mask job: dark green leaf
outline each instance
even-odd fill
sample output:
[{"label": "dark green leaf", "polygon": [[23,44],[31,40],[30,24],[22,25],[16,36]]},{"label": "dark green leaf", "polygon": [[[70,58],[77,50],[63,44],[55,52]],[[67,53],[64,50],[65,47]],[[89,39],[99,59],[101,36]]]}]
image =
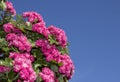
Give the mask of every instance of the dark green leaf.
[{"label": "dark green leaf", "polygon": [[43,55],[43,54],[39,48],[33,48],[31,51],[31,53],[34,57],[38,59],[38,58],[41,59],[42,59]]},{"label": "dark green leaf", "polygon": [[62,54],[69,54],[68,48],[67,47],[63,48],[62,46],[57,46],[57,48],[61,53]]},{"label": "dark green leaf", "polygon": [[17,79],[19,75],[15,75],[17,74],[12,70],[8,73],[8,77],[9,81],[13,82],[13,81]]},{"label": "dark green leaf", "polygon": [[7,53],[8,53],[10,49],[7,47],[3,47],[2,50],[6,52]]},{"label": "dark green leaf", "polygon": [[58,78],[58,82],[64,82],[63,76],[61,74]]},{"label": "dark green leaf", "polygon": [[56,65],[52,65],[51,63],[50,67],[52,71],[57,72],[58,72],[58,66]]},{"label": "dark green leaf", "polygon": [[36,32],[30,31],[26,31],[24,34],[26,35],[28,39],[30,39],[34,42],[39,39],[44,39],[45,37],[43,35]]}]

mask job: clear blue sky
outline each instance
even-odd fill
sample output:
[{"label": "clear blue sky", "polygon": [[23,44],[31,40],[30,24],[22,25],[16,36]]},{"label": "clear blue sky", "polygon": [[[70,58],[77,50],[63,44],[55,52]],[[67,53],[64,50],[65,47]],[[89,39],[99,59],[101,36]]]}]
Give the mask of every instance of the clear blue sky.
[{"label": "clear blue sky", "polygon": [[71,58],[73,59],[75,66],[75,73],[73,77],[70,82],[120,82],[120,0],[9,0],[13,2],[15,7],[17,11],[17,13],[21,13],[25,11],[36,11],[42,14],[42,15],[48,26],[52,24],[61,28],[65,30],[67,34],[69,42],[70,42],[70,48],[69,46]]}]

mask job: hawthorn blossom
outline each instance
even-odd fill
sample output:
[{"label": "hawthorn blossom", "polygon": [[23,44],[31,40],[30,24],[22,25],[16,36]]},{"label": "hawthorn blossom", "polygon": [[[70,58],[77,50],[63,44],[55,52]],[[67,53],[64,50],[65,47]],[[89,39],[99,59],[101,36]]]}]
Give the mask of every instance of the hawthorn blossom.
[{"label": "hawthorn blossom", "polygon": [[31,44],[28,40],[27,37],[21,34],[10,33],[6,36],[6,40],[9,42],[9,46],[13,46],[18,48],[19,50],[24,51],[30,52],[31,50],[32,45]]},{"label": "hawthorn blossom", "polygon": [[50,45],[48,41],[46,40],[40,40],[42,39],[36,41],[36,46],[40,47],[42,51],[45,56],[47,61],[52,61],[53,60],[57,62],[58,63],[62,63],[62,66],[59,67],[59,72],[64,75],[69,79],[71,78],[74,71],[74,66],[72,61],[70,57],[66,54],[61,55],[61,54],[56,48],[54,45]]},{"label": "hawthorn blossom", "polygon": [[48,41],[46,40],[44,40],[40,39],[36,41],[36,46],[41,47],[41,49],[43,53],[46,57],[46,60],[49,61],[55,60],[57,62],[61,62],[60,59],[60,53],[54,45],[50,45]]},{"label": "hawthorn blossom", "polygon": [[44,23],[42,22],[34,24],[33,23],[32,29],[33,31],[39,33],[43,35],[47,38],[49,33],[49,32],[46,27]]},{"label": "hawthorn blossom", "polygon": [[42,79],[44,82],[55,82],[54,72],[49,69],[50,68],[45,67],[43,69],[42,67],[42,72],[39,73],[39,75]]},{"label": "hawthorn blossom", "polygon": [[26,18],[29,20],[25,23],[29,24],[30,22],[32,25],[32,30],[35,32],[39,33],[43,35],[47,38],[48,38],[49,31],[47,29],[44,21],[43,20],[42,16],[36,12],[24,12],[22,16],[24,17],[22,18]]},{"label": "hawthorn blossom", "polygon": [[4,73],[5,72],[10,71],[10,68],[6,66],[1,66],[0,64],[0,73]]},{"label": "hawthorn blossom", "polygon": [[15,28],[13,24],[9,23],[7,23],[3,25],[4,31],[7,33],[11,33],[12,32],[21,34],[22,33],[19,29]]},{"label": "hawthorn blossom", "polygon": [[34,57],[28,53],[22,53],[22,54],[14,52],[11,52],[9,57],[13,59],[14,59],[13,62],[14,71],[18,73],[20,73],[20,78],[24,80],[24,81],[33,82],[35,81],[37,76],[36,77],[36,72],[33,70],[32,65],[33,60],[34,62]]},{"label": "hawthorn blossom", "polygon": [[53,26],[49,26],[48,28],[48,32],[49,30],[50,34],[54,35],[61,46],[65,47],[67,44],[67,38],[65,32],[63,30],[52,25]]},{"label": "hawthorn blossom", "polygon": [[72,76],[74,72],[74,66],[72,61],[70,57],[66,54],[62,55],[61,54],[61,58],[62,66],[59,67],[59,72],[64,75],[69,79],[71,79]]},{"label": "hawthorn blossom", "polygon": [[6,5],[7,6],[6,10],[11,13],[11,14],[15,16],[16,14],[16,10],[14,8],[12,3],[8,1],[7,0]]},{"label": "hawthorn blossom", "polygon": [[36,12],[24,12],[22,16],[24,17],[22,18],[27,18],[29,22],[33,23],[35,22],[39,23],[37,22],[43,22],[43,19],[41,15]]}]

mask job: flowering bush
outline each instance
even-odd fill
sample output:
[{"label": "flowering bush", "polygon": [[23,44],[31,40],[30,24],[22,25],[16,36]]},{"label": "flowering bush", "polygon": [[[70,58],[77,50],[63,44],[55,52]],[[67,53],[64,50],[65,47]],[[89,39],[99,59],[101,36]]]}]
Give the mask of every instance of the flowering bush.
[{"label": "flowering bush", "polygon": [[46,26],[44,21],[41,15],[35,12],[25,12],[21,15],[17,15],[12,3],[6,0],[0,0],[0,48],[0,82],[67,82],[72,77],[74,70],[74,66],[68,52],[68,47],[67,38],[65,33],[63,30],[52,25],[48,27]]}]

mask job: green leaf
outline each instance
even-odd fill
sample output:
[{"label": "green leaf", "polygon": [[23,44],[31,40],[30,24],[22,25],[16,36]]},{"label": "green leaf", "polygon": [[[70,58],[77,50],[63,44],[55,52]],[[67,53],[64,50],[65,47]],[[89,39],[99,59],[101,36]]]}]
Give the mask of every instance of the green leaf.
[{"label": "green leaf", "polygon": [[26,22],[22,16],[20,15],[16,15],[16,21],[15,22],[11,20],[12,23],[23,32],[27,33],[26,32],[27,30],[30,31],[32,31],[32,24],[29,23],[29,25],[27,25],[28,23],[26,25]]},{"label": "green leaf", "polygon": [[30,39],[34,42],[39,39],[44,39],[45,38],[44,35],[40,34],[36,32],[30,31],[26,31],[24,34],[26,35],[28,39]]},{"label": "green leaf", "polygon": [[64,82],[63,76],[61,74],[58,78],[58,82]]},{"label": "green leaf", "polygon": [[13,24],[23,32],[25,32],[26,24],[25,26],[25,21],[22,16],[23,15],[18,15],[17,13],[16,17],[16,21],[14,22],[15,21],[10,21],[14,23]]},{"label": "green leaf", "polygon": [[62,46],[57,46],[57,49],[60,51],[62,51]]},{"label": "green leaf", "polygon": [[58,66],[56,65],[52,65],[51,63],[50,67],[52,71],[57,72],[58,72]]},{"label": "green leaf", "polygon": [[16,25],[16,21],[12,19],[10,21],[15,27]]},{"label": "green leaf", "polygon": [[6,40],[4,39],[6,38],[0,38],[0,48],[2,48],[8,46],[8,44]]},{"label": "green leaf", "polygon": [[39,68],[35,68],[37,69],[34,69],[37,75],[38,74],[39,74],[40,71]]},{"label": "green leaf", "polygon": [[15,47],[11,46],[13,47],[10,47],[10,50],[15,52],[19,52],[19,50]]},{"label": "green leaf", "polygon": [[6,52],[7,53],[8,53],[10,49],[7,47],[3,47],[2,50]]},{"label": "green leaf", "polygon": [[31,53],[34,57],[38,59],[38,58],[41,59],[43,58],[43,54],[39,48],[32,48]]},{"label": "green leaf", "polygon": [[52,64],[57,65],[59,63],[54,60],[53,60],[49,62]]},{"label": "green leaf", "polygon": [[36,80],[36,82],[42,82],[42,79],[39,75]]},{"label": "green leaf", "polygon": [[17,74],[12,70],[8,73],[8,78],[9,82],[12,82],[18,78],[19,74],[15,75]]},{"label": "green leaf", "polygon": [[12,66],[12,59],[10,58],[5,58],[6,65],[7,64],[10,66]]},{"label": "green leaf", "polygon": [[68,82],[68,81],[67,77],[63,77],[64,81],[64,82]]},{"label": "green leaf", "polygon": [[0,60],[0,65],[11,67],[12,65],[12,59],[9,58],[5,58],[5,60]]},{"label": "green leaf", "polygon": [[68,48],[67,47],[63,48],[62,46],[57,46],[57,48],[61,53],[62,54],[69,54]]},{"label": "green leaf", "polygon": [[16,17],[16,23],[19,24],[25,24],[25,20],[23,19],[22,15],[17,14]]},{"label": "green leaf", "polygon": [[38,63],[34,65],[34,68],[37,69],[39,67],[41,67],[41,64]]},{"label": "green leaf", "polygon": [[5,42],[5,38],[6,34],[3,30],[4,29],[0,28],[0,36],[1,34],[0,39],[4,39]]},{"label": "green leaf", "polygon": [[58,43],[54,35],[50,35],[48,36],[48,40],[52,46],[52,44],[58,45]]},{"label": "green leaf", "polygon": [[14,82],[12,80],[8,79],[8,82]]},{"label": "green leaf", "polygon": [[61,52],[63,54],[69,54],[68,48],[63,48]]},{"label": "green leaf", "polygon": [[43,66],[48,66],[48,61],[47,63],[46,59],[38,59],[38,60],[42,67]]}]

